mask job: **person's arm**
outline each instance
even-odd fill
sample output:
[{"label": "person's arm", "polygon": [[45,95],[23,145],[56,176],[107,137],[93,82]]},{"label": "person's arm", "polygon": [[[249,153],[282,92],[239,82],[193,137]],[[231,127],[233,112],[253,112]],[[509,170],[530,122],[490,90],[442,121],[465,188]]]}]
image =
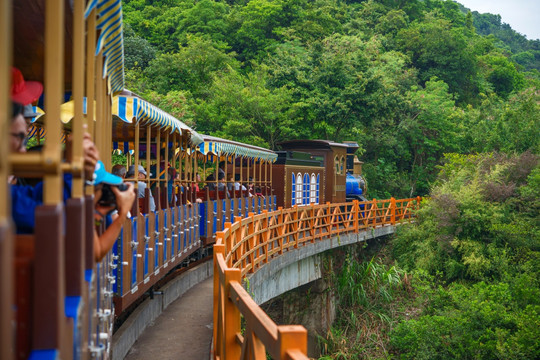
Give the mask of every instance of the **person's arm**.
[{"label": "person's arm", "polygon": [[152,191],[149,191],[150,208],[150,211],[154,212],[156,209],[155,201],[153,196]]},{"label": "person's arm", "polygon": [[100,262],[110,250],[119,236],[125,219],[118,216],[100,237],[97,233],[98,232],[94,231],[94,253],[96,262]]},{"label": "person's arm", "polygon": [[11,214],[16,227],[16,233],[20,234],[23,233],[33,233],[35,224],[34,219],[35,211],[36,207],[42,204],[42,198],[37,195],[35,189],[30,186],[18,185],[11,185],[11,201],[12,209]]},{"label": "person's arm", "polygon": [[118,212],[118,216],[111,224],[101,236],[98,236],[96,231],[94,231],[94,251],[95,261],[98,262],[102,260],[104,256],[108,253],[118,238],[122,229],[122,227],[135,199],[134,185],[131,183],[127,183],[128,187],[127,191],[120,191],[117,187],[113,186],[111,188],[116,197]]}]

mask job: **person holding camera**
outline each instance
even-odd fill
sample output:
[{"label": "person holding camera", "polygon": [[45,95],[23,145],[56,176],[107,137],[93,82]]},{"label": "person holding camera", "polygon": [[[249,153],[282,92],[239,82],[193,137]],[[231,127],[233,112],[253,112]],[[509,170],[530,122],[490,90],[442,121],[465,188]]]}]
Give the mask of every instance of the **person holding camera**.
[{"label": "person holding camera", "polygon": [[94,229],[94,253],[95,261],[99,262],[110,250],[119,236],[126,218],[128,215],[136,196],[133,183],[124,183],[122,178],[107,172],[102,162],[98,160],[94,174],[94,219],[96,228],[102,224],[106,216],[117,210],[117,215],[107,227],[104,232],[100,235]]}]

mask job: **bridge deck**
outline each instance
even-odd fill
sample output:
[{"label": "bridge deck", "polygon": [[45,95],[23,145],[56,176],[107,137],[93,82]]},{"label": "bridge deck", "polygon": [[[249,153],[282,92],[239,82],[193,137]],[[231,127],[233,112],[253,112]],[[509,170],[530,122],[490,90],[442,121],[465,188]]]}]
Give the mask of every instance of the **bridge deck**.
[{"label": "bridge deck", "polygon": [[156,319],[154,323],[149,325],[130,350],[125,360],[146,360],[150,359],[171,360],[192,360],[209,359],[212,332],[213,280],[209,278],[196,285],[165,309],[163,313]]}]

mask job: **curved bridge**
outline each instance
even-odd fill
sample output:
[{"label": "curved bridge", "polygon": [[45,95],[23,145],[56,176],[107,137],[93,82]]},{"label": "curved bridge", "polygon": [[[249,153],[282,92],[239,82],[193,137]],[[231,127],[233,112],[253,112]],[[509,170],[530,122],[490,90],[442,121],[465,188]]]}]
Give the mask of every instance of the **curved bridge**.
[{"label": "curved bridge", "polygon": [[[214,340],[212,353],[213,359],[266,359],[266,352],[274,359],[307,359],[307,329],[297,325],[276,325],[257,304],[265,301],[284,292],[318,278],[316,262],[312,259],[313,255],[337,247],[392,233],[397,225],[411,221],[413,216],[412,210],[419,207],[421,198],[394,200],[386,200],[305,206],[262,213],[258,215],[251,214],[246,218],[235,217],[235,223],[226,223],[224,231],[217,233],[217,241],[214,247]],[[253,299],[241,284],[245,279],[258,283],[264,282],[265,287],[257,287]],[[283,272],[283,277],[290,280],[282,282],[276,276],[276,271]],[[241,316],[245,321],[245,329],[241,329]],[[272,267],[264,266],[272,261]]]}]

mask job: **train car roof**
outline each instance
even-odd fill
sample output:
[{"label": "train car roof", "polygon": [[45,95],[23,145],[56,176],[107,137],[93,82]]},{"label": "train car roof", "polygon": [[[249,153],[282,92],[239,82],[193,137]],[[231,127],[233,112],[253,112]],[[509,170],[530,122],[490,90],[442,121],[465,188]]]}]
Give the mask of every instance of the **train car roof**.
[{"label": "train car roof", "polygon": [[330,149],[333,147],[349,148],[348,144],[338,143],[327,140],[293,140],[289,141],[282,142],[278,144],[283,150],[299,148],[305,149],[307,148],[320,149]]},{"label": "train car roof", "polygon": [[203,142],[199,146],[199,151],[204,154],[212,153],[218,155],[234,155],[274,162],[277,158],[277,154],[271,150],[256,146],[216,137],[205,135],[203,135]]},{"label": "train car roof", "polygon": [[[140,121],[144,124],[149,124],[158,128],[166,130],[168,129],[174,132],[182,133],[182,131],[188,131],[190,134],[190,139],[193,145],[198,145],[203,142],[203,137],[193,129],[173,116],[128,91],[125,91],[119,95],[114,96],[112,105],[113,121],[113,139],[118,140],[134,138],[134,127],[133,120]],[[146,129],[141,128],[141,134],[145,134]]]},{"label": "train car roof", "polygon": [[[13,2],[13,66],[17,67],[23,73],[25,80],[44,82],[45,30],[45,18],[46,0],[18,0]],[[121,0],[113,0],[106,2],[91,1],[86,11],[86,16],[94,9],[97,15],[96,29],[102,29],[98,36],[98,48],[96,52],[103,51],[104,57],[104,68],[96,70],[96,74],[107,75],[111,90],[116,93],[122,90],[124,85],[123,46]],[[72,0],[65,0],[64,41],[64,87],[68,94],[72,87],[72,37],[73,31]]]},{"label": "train car roof", "polygon": [[324,168],[324,164],[321,156],[316,158],[312,155],[308,153],[304,152],[292,151],[276,151],[278,158],[275,163],[277,165],[295,165],[315,167],[320,167]]}]

